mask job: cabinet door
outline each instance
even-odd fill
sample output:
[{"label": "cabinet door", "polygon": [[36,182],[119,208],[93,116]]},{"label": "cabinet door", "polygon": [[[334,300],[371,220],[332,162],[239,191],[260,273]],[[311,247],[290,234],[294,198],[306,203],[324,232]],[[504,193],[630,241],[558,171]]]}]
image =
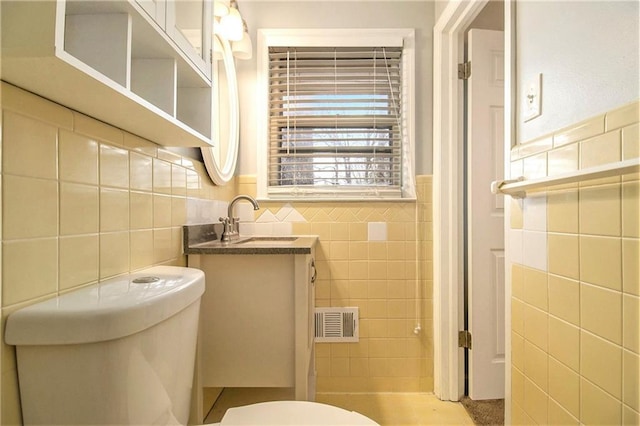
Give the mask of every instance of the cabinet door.
[{"label": "cabinet door", "polygon": [[162,29],[166,29],[166,0],[136,0],[136,2]]},{"label": "cabinet door", "polygon": [[211,56],[212,20],[212,8],[210,0],[167,0],[166,17],[166,32],[170,36],[189,59],[209,78],[211,78]]}]

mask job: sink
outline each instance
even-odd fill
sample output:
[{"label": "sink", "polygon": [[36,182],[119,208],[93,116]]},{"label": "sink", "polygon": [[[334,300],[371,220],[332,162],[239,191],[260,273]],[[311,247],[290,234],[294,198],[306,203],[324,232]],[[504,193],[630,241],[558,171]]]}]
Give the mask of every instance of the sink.
[{"label": "sink", "polygon": [[275,236],[264,236],[262,237],[249,237],[249,238],[233,242],[232,244],[240,244],[263,245],[270,245],[268,246],[279,244],[289,244],[294,241],[298,240],[298,237],[290,236],[277,237]]}]

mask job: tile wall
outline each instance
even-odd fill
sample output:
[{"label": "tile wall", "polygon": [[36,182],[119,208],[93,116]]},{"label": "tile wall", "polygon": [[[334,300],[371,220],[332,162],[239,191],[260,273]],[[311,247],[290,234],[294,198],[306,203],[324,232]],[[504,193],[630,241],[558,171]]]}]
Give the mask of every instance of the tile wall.
[{"label": "tile wall", "polygon": [[[181,226],[186,223],[209,222],[226,213],[226,203],[237,191],[236,183],[216,188],[207,176],[203,164],[168,151],[154,144],[2,82],[2,102],[1,127],[2,159],[1,182],[2,208],[1,283],[2,331],[8,314],[31,303],[113,276],[157,264],[183,265]],[[1,425],[21,424],[14,348],[2,343]]]},{"label": "tile wall", "polygon": [[[249,232],[264,234],[274,233],[315,234],[320,236],[317,258],[318,278],[316,289],[316,307],[341,307],[356,306],[360,308],[360,341],[356,343],[316,343],[317,392],[405,392],[433,390],[432,282],[432,176],[418,176],[417,181],[418,202],[397,203],[385,202],[363,203],[262,203]],[[255,177],[242,176],[238,179],[240,192],[255,195],[256,190]],[[413,333],[418,322],[422,328],[418,334]]]},{"label": "tile wall", "polygon": [[[511,216],[512,284],[512,419],[514,424],[640,424],[639,366],[640,362],[640,249],[639,214],[640,173],[617,177],[586,181],[533,194],[522,200],[512,200]],[[639,103],[635,102],[520,146],[512,151],[512,176],[543,177],[639,157]]]}]

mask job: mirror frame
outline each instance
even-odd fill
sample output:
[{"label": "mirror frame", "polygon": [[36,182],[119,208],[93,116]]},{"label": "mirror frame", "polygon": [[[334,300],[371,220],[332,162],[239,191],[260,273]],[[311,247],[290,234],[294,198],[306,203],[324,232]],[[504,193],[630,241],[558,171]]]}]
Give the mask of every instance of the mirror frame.
[{"label": "mirror frame", "polygon": [[[228,105],[213,105],[213,115],[222,107],[228,107],[229,111],[229,132],[227,141],[228,145],[226,158],[220,165],[214,155],[214,148],[210,147],[203,147],[201,150],[206,169],[214,184],[219,185],[223,185],[229,182],[232,178],[235,172],[237,162],[239,143],[239,107],[238,88],[236,71],[230,43],[224,38],[213,35],[219,39],[222,48],[223,62],[227,80]],[[217,84],[218,80],[216,77],[219,72],[217,68],[220,64],[214,64],[213,77],[213,84]],[[212,120],[214,126],[218,124],[219,118],[214,116]],[[213,142],[219,144],[222,142],[219,140]],[[216,129],[212,129],[212,134],[215,134]]]}]

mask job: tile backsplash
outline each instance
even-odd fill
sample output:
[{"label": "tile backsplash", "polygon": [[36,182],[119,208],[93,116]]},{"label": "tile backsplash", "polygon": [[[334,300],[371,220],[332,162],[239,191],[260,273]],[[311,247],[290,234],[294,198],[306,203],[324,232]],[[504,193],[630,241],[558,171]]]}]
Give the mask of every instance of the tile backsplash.
[{"label": "tile backsplash", "polygon": [[[640,362],[640,290],[639,173],[617,177],[579,182],[531,194],[523,200],[511,200],[512,278],[512,424],[638,424],[640,420],[639,366]],[[639,157],[639,103],[635,102],[514,148],[512,152],[512,177],[523,175],[529,178],[557,175],[600,165]],[[538,246],[545,258],[536,260],[527,252],[526,246]]]},{"label": "tile backsplash", "polygon": [[[227,203],[238,191],[235,181],[224,187],[214,186],[201,163],[163,148],[155,144],[2,82],[2,103],[2,163],[1,167],[2,223],[2,262],[1,303],[3,324],[8,314],[25,305],[116,275],[158,264],[184,265],[181,228],[186,223],[217,222],[218,216],[225,216]],[[21,424],[14,349],[2,342],[1,385],[2,404],[1,425]]]}]

